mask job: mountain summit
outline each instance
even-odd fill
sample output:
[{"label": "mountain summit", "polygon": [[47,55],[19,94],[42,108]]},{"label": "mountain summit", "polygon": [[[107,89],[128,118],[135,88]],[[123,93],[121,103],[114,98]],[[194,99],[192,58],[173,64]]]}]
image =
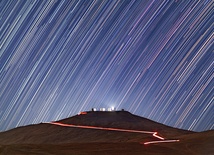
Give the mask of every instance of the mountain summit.
[{"label": "mountain summit", "polygon": [[173,128],[153,121],[136,115],[134,115],[127,111],[85,111],[87,112],[82,112],[78,115],[58,121],[57,122],[68,124],[84,125],[91,126],[112,127],[116,128],[129,129],[140,130],[157,132],[157,131],[166,136],[174,136],[181,135],[189,133],[193,133],[192,132],[184,130]]},{"label": "mountain summit", "polygon": [[[196,150],[199,152],[208,154],[213,151],[211,145],[213,141],[214,133],[213,131],[198,133],[178,129],[167,126],[142,117],[134,115],[127,111],[86,111],[72,117],[48,123],[42,123],[20,127],[0,133],[0,154],[34,154],[38,153],[47,154],[51,152],[54,154],[78,154],[102,154],[104,150],[111,154],[140,154],[144,153],[151,154],[149,153],[161,154],[160,151],[164,154],[183,154],[187,153],[190,154]],[[154,149],[149,149],[143,144],[149,144],[149,147]],[[200,139],[204,139],[201,142]]]}]

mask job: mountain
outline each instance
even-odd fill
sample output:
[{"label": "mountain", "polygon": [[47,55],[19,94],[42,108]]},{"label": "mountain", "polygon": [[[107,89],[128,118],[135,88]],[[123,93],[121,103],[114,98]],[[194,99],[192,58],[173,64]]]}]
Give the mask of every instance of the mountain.
[{"label": "mountain", "polygon": [[[0,133],[0,155],[17,154],[23,155],[28,154],[91,154],[137,154],[182,154],[213,154],[212,144],[214,144],[214,132],[210,131],[198,133],[174,128],[134,115],[126,111],[114,111],[110,112],[96,111],[87,111],[75,116],[54,122],[31,125],[20,127]],[[153,141],[160,141],[160,143],[153,143]],[[153,144],[144,145],[149,142]],[[173,142],[169,141],[173,139]]]}]

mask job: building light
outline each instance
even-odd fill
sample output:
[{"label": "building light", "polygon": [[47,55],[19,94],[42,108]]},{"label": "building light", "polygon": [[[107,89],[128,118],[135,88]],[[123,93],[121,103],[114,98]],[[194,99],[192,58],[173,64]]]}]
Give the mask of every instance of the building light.
[{"label": "building light", "polygon": [[105,108],[100,108],[100,111],[105,111]]},{"label": "building light", "polygon": [[111,107],[111,110],[114,111],[115,111],[115,107]]},{"label": "building light", "polygon": [[108,111],[112,111],[112,108],[108,108]]},{"label": "building light", "polygon": [[86,112],[80,112],[80,115],[86,115],[88,113]]},{"label": "building light", "polygon": [[92,108],[92,111],[97,111],[96,108]]}]

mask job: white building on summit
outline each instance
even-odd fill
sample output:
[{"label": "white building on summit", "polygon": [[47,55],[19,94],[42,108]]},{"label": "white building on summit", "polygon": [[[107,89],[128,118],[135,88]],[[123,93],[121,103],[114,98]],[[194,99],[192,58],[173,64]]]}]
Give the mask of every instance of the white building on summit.
[{"label": "white building on summit", "polygon": [[92,110],[90,111],[116,111],[116,108],[115,107],[111,107],[109,108],[105,109],[107,108],[101,108],[98,110],[96,108],[92,108]]}]

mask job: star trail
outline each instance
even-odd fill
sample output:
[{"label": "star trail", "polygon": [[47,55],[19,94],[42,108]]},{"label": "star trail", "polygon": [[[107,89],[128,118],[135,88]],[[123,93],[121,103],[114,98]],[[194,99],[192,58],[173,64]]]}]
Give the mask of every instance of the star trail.
[{"label": "star trail", "polygon": [[57,120],[75,115],[81,111],[86,111],[92,108],[108,108],[113,106],[119,110],[123,108],[133,113],[173,127],[196,131],[201,131],[214,129],[214,47],[213,43],[214,33],[214,1],[208,0],[88,0],[0,0],[0,131],[5,131],[20,126],[37,123]]}]

